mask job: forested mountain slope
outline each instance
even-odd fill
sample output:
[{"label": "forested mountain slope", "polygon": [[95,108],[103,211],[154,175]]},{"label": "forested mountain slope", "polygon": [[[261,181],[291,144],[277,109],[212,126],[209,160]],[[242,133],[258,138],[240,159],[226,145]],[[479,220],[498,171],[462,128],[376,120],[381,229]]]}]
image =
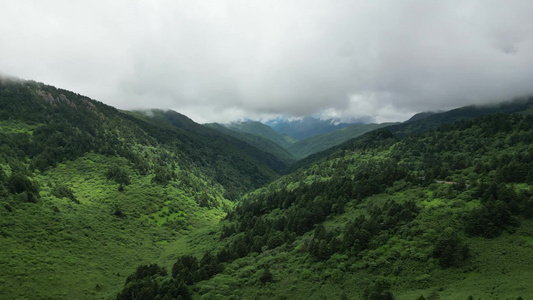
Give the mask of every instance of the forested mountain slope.
[{"label": "forested mountain slope", "polygon": [[252,134],[253,135],[263,137],[273,141],[274,142],[284,148],[286,148],[298,141],[298,140],[290,136],[276,132],[275,130],[268,126],[262,123],[255,121],[246,121],[244,122],[237,122],[221,125],[235,131]]},{"label": "forested mountain slope", "polygon": [[209,224],[216,223],[233,204],[231,200],[278,177],[277,171],[284,168],[285,164],[273,156],[236,139],[204,127],[177,113],[156,111],[149,115],[121,111],[81,95],[35,82],[2,77],[0,81],[0,254],[0,299],[77,299],[108,298],[118,292],[126,274],[131,272],[138,263],[173,259],[191,232],[201,231]]},{"label": "forested mountain slope", "polygon": [[323,151],[343,143],[349,140],[371,131],[384,127],[394,125],[394,123],[384,123],[380,124],[358,124],[352,125],[327,133],[306,138],[295,143],[287,149],[296,157],[300,159],[304,158],[312,154]]},{"label": "forested mountain slope", "polygon": [[6,139],[16,137],[16,144],[6,143],[17,147],[1,154],[17,153],[18,157],[28,159],[29,168],[43,171],[65,160],[71,160],[90,152],[120,156],[129,160],[136,168],[145,173],[150,172],[150,165],[143,156],[147,156],[145,147],[155,147],[173,152],[171,156],[182,168],[196,168],[224,186],[229,197],[235,197],[242,192],[261,185],[276,177],[276,172],[284,168],[284,164],[272,155],[246,145],[241,141],[221,134],[214,130],[206,128],[175,112],[159,112],[151,117],[120,111],[82,96],[39,83],[4,80],[1,87],[0,101],[2,105],[0,115],[5,127],[16,123],[20,127],[27,125],[32,129],[14,136],[3,135]]},{"label": "forested mountain slope", "polygon": [[192,252],[180,257],[167,273],[156,265],[139,267],[129,278],[117,299],[125,299],[134,292],[149,296],[195,298],[300,299],[525,299],[533,297],[532,279],[533,249],[533,115],[497,114],[471,120],[464,120],[400,138],[388,129],[380,129],[345,144],[329,155],[244,197],[236,209],[229,213],[220,228],[220,241],[212,244],[213,250],[201,254]]},{"label": "forested mountain slope", "polygon": [[291,153],[283,147],[272,140],[270,138],[259,135],[256,135],[236,130],[231,127],[215,123],[204,125],[222,133],[229,136],[242,140],[258,149],[271,154],[275,156],[282,161],[287,164],[287,166],[294,162],[296,160]]},{"label": "forested mountain slope", "polygon": [[[416,133],[434,129],[445,124],[450,124],[458,121],[467,120],[471,120],[483,116],[497,114],[510,114],[515,113],[528,115],[533,114],[533,97],[489,105],[467,106],[444,112],[434,113],[423,113],[417,114],[410,119],[403,123],[389,126],[386,128],[400,138]],[[288,168],[285,172],[289,173],[303,167],[308,166],[319,160],[328,156],[342,148],[349,146],[352,142],[348,141],[346,142],[329,148],[323,151],[312,154],[300,160]]]},{"label": "forested mountain slope", "polygon": [[[226,134],[242,140],[256,147],[274,155],[290,165],[291,163],[315,153],[331,148],[358,136],[376,129],[388,126],[394,125],[394,123],[373,124],[359,124],[338,126],[341,128],[330,132],[311,136],[298,141],[292,138],[289,144],[284,140],[291,137],[277,133],[269,127],[261,123],[248,121],[248,122],[235,123],[222,125],[218,124],[206,124],[210,127]],[[314,123],[311,122],[309,130],[313,130]],[[302,129],[305,124],[300,124]],[[265,131],[264,127],[270,129]]]},{"label": "forested mountain slope", "polygon": [[[448,124],[463,120],[471,120],[485,115],[498,114],[510,114],[514,113],[533,114],[533,97],[529,97],[490,105],[472,105],[454,109],[448,111],[436,113],[420,113],[418,118],[415,114],[414,118],[407,121],[402,124],[396,125],[390,128],[391,131],[400,136],[408,135],[415,132],[420,132],[440,126],[444,124]],[[419,118],[421,114],[423,117]]]}]

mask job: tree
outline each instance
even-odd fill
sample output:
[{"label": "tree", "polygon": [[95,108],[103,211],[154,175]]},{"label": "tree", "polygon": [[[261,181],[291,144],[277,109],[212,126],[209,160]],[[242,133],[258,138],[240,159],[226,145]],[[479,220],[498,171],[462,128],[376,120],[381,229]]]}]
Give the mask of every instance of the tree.
[{"label": "tree", "polygon": [[73,193],[73,192],[70,188],[60,182],[53,187],[51,192],[53,196],[54,196],[58,198],[67,198],[71,200],[76,203],[81,203],[76,198]]},{"label": "tree", "polygon": [[13,172],[9,177],[7,181],[7,186],[10,193],[15,194],[22,195],[24,200],[30,202],[37,202],[39,195],[37,186],[26,176],[22,174],[17,172]]},{"label": "tree", "polygon": [[106,174],[106,176],[108,180],[113,180],[117,183],[121,185],[129,185],[130,183],[130,179],[128,173],[118,165],[112,165],[108,170]]},{"label": "tree", "polygon": [[433,256],[439,260],[439,263],[442,268],[459,267],[463,265],[465,261],[469,256],[469,248],[465,241],[459,237],[458,233],[452,228],[446,228],[439,238],[437,240],[435,244],[433,252]]},{"label": "tree", "polygon": [[268,267],[265,267],[265,268],[262,274],[259,279],[264,284],[273,280],[273,276]]},{"label": "tree", "polygon": [[363,294],[363,298],[367,300],[394,300],[394,296],[389,290],[391,285],[381,279],[370,284],[365,290]]}]

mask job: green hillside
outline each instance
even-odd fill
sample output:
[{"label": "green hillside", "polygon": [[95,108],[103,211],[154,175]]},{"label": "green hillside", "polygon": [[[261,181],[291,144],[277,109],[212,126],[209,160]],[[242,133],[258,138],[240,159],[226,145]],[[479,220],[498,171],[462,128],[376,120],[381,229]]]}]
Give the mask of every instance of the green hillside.
[{"label": "green hillside", "polygon": [[349,140],[376,129],[392,125],[395,123],[383,123],[381,124],[357,124],[346,127],[324,134],[313,136],[299,141],[290,146],[288,149],[294,156],[300,159],[315,153],[320,152],[343,143]]},{"label": "green hillside", "polygon": [[[124,112],[77,94],[35,82],[3,78],[0,82],[0,254],[0,299],[75,299],[114,298],[128,274],[132,272],[137,264],[154,261],[171,263],[184,249],[188,234],[207,234],[205,226],[217,223],[233,205],[231,200],[278,177],[277,171],[286,165],[273,156],[238,140],[197,124],[174,112],[153,112],[150,116],[138,113]],[[185,249],[204,249],[204,244],[199,246]]]},{"label": "green hillside", "polygon": [[215,123],[211,124],[206,124],[207,127],[211,128],[220,132],[224,134],[238,139],[244,141],[252,146],[265,152],[269,153],[273,155],[288,165],[292,163],[296,160],[290,152],[272,140],[266,137],[261,136],[232,129],[233,128],[227,126]]},{"label": "green hillside", "polygon": [[472,105],[453,109],[449,111],[437,113],[423,113],[413,116],[413,119],[407,121],[402,124],[396,125],[391,127],[390,130],[399,136],[408,135],[412,133],[425,131],[442,125],[464,120],[471,120],[482,116],[494,114],[510,114],[514,113],[533,114],[533,98],[528,98],[518,99],[490,105]]},{"label": "green hillside", "polygon": [[[467,106],[440,113],[423,113],[417,114],[407,121],[399,124],[388,126],[387,129],[399,137],[404,137],[412,134],[434,129],[445,124],[450,124],[458,121],[471,120],[483,116],[498,114],[510,114],[514,113],[525,114],[533,114],[533,98],[526,98],[490,105]],[[301,168],[312,165],[313,163],[330,155],[339,149],[349,145],[351,141],[346,142],[326,149],[326,150],[312,154],[300,160],[293,164],[283,172],[289,173]]]},{"label": "green hillside", "polygon": [[1,78],[0,87],[0,299],[422,299],[533,299],[533,166],[533,99],[485,107],[466,107],[374,130],[297,162],[291,174],[279,176],[289,163],[263,138],[254,140],[251,133],[228,134],[196,123],[177,112],[156,110],[137,112],[121,111],[81,95],[39,83]]},{"label": "green hillside", "polygon": [[293,144],[298,141],[298,140],[285,134],[278,133],[275,130],[268,126],[259,122],[253,121],[248,121],[244,122],[238,122],[222,125],[232,130],[251,134],[257,136],[263,137],[273,141],[274,142],[284,148],[287,148]]},{"label": "green hillside", "polygon": [[168,270],[168,275],[156,265],[139,267],[129,278],[117,299],[126,299],[133,293],[149,297],[181,297],[185,299],[385,299],[528,299],[533,297],[532,279],[533,247],[533,115],[492,115],[473,120],[464,120],[400,138],[387,129],[380,129],[345,144],[326,157],[245,196],[217,228],[220,240],[212,243],[212,250],[203,254],[192,251],[181,257]]}]

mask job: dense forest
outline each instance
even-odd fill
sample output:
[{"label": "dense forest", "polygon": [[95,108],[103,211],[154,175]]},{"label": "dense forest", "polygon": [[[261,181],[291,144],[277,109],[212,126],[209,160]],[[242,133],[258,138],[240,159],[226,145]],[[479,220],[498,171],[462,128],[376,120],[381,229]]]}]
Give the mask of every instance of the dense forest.
[{"label": "dense forest", "polygon": [[[217,249],[206,253],[199,259],[189,255],[181,256],[172,267],[172,274],[151,273],[144,276],[140,274],[147,266],[140,266],[117,299],[127,299],[134,292],[156,297],[182,297],[186,299],[195,294],[211,299],[223,296],[242,298],[338,298],[393,299],[395,290],[404,298],[411,290],[420,291],[419,299],[438,299],[440,294],[451,299],[481,297],[516,299],[531,295],[532,291],[523,275],[530,279],[531,272],[523,264],[531,264],[531,218],[533,214],[533,116],[520,114],[504,115],[498,114],[453,123],[400,138],[387,129],[377,130],[351,142],[327,157],[280,179],[242,198],[236,208],[228,214],[222,223]],[[470,286],[468,281],[456,291],[445,291],[444,285],[452,285],[460,273],[470,276],[486,276],[488,282],[497,281],[496,277],[513,277],[518,281],[508,290],[494,286],[490,293]],[[502,265],[494,258],[490,261],[480,261],[486,255],[480,245],[497,244],[512,258]],[[323,287],[306,290],[314,282]],[[500,245],[502,239],[514,244],[510,246]],[[172,290],[168,287],[177,286],[181,288]]]},{"label": "dense forest", "polygon": [[1,79],[0,84],[0,262],[0,298],[19,299],[437,299],[527,299],[532,297],[533,229],[533,99],[484,108],[468,107],[442,113],[430,114],[405,123],[377,129],[291,165],[291,160],[275,151],[260,151],[261,145],[272,145],[266,138],[250,134],[229,134],[198,124],[177,112],[154,110],[139,112],[124,112],[77,94],[35,82]]}]

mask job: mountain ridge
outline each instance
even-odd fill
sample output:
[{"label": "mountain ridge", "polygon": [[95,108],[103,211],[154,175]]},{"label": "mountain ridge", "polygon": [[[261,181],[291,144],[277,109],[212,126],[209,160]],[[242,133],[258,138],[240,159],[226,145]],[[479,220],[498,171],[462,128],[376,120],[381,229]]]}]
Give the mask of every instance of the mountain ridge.
[{"label": "mountain ridge", "polygon": [[288,135],[299,140],[318,135],[323,134],[355,124],[360,122],[348,123],[344,123],[331,119],[327,120],[323,120],[308,116],[301,119],[280,121],[276,120],[265,123],[277,132]]}]

